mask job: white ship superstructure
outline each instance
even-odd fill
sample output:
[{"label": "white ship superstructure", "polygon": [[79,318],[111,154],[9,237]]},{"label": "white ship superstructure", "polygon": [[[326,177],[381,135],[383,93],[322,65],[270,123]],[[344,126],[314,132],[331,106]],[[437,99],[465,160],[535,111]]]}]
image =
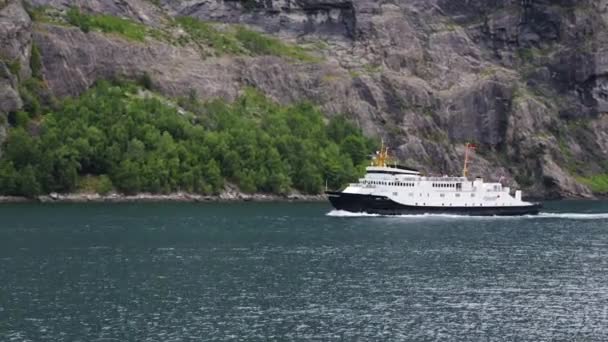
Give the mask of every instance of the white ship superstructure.
[{"label": "white ship superstructure", "polygon": [[454,213],[474,215],[510,215],[537,214],[540,208],[539,204],[522,201],[522,192],[518,190],[512,194],[510,188],[504,186],[499,182],[486,183],[480,178],[469,180],[467,174],[469,145],[462,177],[434,177],[424,176],[419,172],[410,168],[387,164],[388,158],[388,151],[383,147],[370,166],[366,168],[366,175],[356,183],[351,184],[340,192],[328,192],[330,200],[336,208],[351,211],[359,211],[386,214],[428,213]]}]

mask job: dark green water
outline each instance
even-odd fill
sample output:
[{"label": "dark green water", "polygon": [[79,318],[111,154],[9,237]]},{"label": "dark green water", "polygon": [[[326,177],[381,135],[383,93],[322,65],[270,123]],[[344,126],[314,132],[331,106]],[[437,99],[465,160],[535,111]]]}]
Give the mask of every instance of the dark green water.
[{"label": "dark green water", "polygon": [[537,218],[371,217],[327,217],[330,208],[324,204],[204,204],[74,205],[0,205],[0,341],[266,341],[270,340],[425,341],[608,341],[608,213],[608,202],[563,202],[549,204],[548,213]]}]

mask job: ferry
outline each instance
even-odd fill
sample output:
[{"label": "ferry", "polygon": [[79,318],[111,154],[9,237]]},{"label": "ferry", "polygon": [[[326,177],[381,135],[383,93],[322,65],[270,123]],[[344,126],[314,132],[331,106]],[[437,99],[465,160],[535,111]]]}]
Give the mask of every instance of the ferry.
[{"label": "ferry", "polygon": [[358,213],[389,215],[449,214],[475,216],[508,216],[537,215],[540,211],[542,204],[522,201],[522,193],[519,189],[512,194],[510,188],[499,183],[486,183],[482,178],[469,179],[468,172],[470,151],[475,147],[471,144],[466,144],[464,167],[462,176],[454,177],[447,176],[439,177],[424,176],[418,170],[389,163],[388,149],[382,144],[381,150],[377,152],[366,172],[365,176],[356,183],[351,184],[341,191],[326,191],[329,200],[335,209]]}]

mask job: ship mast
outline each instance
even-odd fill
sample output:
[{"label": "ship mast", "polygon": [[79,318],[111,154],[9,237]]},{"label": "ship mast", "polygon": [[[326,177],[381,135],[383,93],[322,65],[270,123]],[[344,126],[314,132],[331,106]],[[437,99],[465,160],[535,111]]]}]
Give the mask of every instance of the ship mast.
[{"label": "ship mast", "polygon": [[468,143],[466,144],[465,153],[465,157],[463,171],[463,177],[468,177],[469,155],[469,151],[474,149],[476,147],[474,144]]},{"label": "ship mast", "polygon": [[389,158],[388,153],[388,147],[385,147],[383,139],[382,141],[381,148],[374,159],[373,158],[372,164],[373,166],[382,167],[386,167]]}]

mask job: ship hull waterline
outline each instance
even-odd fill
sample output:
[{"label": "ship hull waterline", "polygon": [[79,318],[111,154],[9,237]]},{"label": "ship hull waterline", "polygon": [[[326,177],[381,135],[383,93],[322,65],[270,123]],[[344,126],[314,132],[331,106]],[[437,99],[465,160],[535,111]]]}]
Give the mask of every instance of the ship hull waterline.
[{"label": "ship hull waterline", "polygon": [[384,196],[355,194],[339,192],[326,192],[329,200],[335,209],[356,213],[361,213],[385,215],[413,215],[436,214],[447,214],[469,216],[515,216],[538,215],[542,206],[538,203],[522,206],[467,206],[463,207],[459,206],[444,206],[440,207],[434,206],[411,206],[400,204]]}]

